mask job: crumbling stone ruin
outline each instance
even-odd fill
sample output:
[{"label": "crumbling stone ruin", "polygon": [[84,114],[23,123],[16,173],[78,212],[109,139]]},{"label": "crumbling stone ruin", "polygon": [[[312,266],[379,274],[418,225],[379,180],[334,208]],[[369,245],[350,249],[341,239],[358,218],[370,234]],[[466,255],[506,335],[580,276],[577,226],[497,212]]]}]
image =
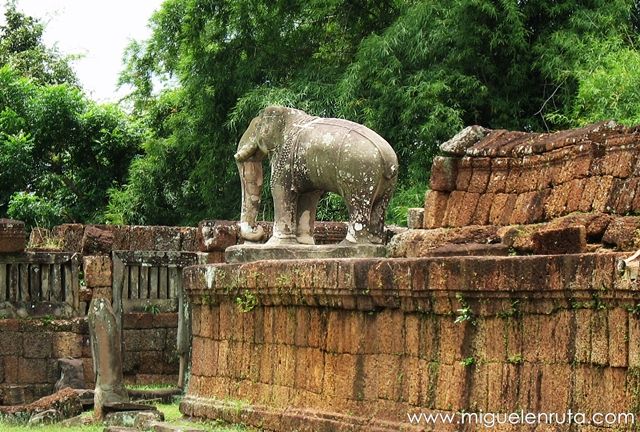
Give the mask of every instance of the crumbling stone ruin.
[{"label": "crumbling stone ruin", "polygon": [[[638,239],[640,200],[636,198],[640,168],[638,131],[609,122],[554,134],[537,134],[469,128],[442,146],[443,155],[435,159],[424,208],[410,211],[408,231],[394,235],[387,248],[390,258],[263,261],[196,266],[185,269],[184,284],[193,308],[193,359],[189,388],[180,408],[183,413],[199,417],[224,419],[281,431],[299,430],[406,431],[455,429],[453,423],[419,424],[417,414],[450,413],[455,424],[464,413],[585,413],[631,413],[638,406],[640,323],[638,319],[637,272],[628,271]],[[516,430],[569,430],[576,425],[518,424]],[[627,429],[628,424],[590,425],[590,430]],[[513,425],[494,425],[495,430],[515,430]],[[240,408],[231,400],[247,401]]]},{"label": "crumbling stone ruin", "polygon": [[[413,422],[409,414],[447,413],[460,420],[461,413],[597,413],[634,413],[640,404],[638,374],[640,363],[640,329],[638,283],[640,236],[639,131],[609,122],[552,134],[494,131],[472,126],[442,146],[442,155],[435,159],[424,208],[411,210],[408,230],[386,229],[387,258],[301,259],[224,263],[225,249],[242,243],[236,221],[203,221],[198,228],[65,225],[33,235],[55,237],[56,251],[26,244],[19,222],[0,222],[0,376],[0,404],[36,408],[32,415],[46,421],[57,416],[47,408],[59,398],[83,402],[81,395],[64,388],[54,398],[54,385],[60,378],[60,359],[77,359],[75,373],[91,389],[95,381],[86,314],[90,301],[101,298],[112,303],[116,320],[122,331],[123,375],[125,382],[184,382],[186,393],[180,408],[184,415],[242,423],[276,431],[300,430],[419,431],[428,426]],[[315,244],[338,243],[346,237],[347,226],[339,222],[314,226]],[[621,423],[589,426],[590,430],[630,429]],[[556,431],[587,430],[586,426],[553,425]],[[550,425],[518,425],[517,430],[539,430]],[[435,430],[450,430],[451,424],[434,425]],[[32,405],[28,404],[43,396],[49,398]],[[514,430],[497,424],[494,430]],[[272,225],[260,223],[267,234]]]}]

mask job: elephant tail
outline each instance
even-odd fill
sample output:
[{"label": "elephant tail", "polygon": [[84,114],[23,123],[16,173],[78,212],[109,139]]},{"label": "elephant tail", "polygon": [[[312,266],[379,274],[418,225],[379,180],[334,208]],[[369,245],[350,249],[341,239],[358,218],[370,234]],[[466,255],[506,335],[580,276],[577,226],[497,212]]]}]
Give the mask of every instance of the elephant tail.
[{"label": "elephant tail", "polygon": [[[385,151],[387,149],[379,149],[380,153],[383,160],[384,166],[385,167],[384,176],[387,179],[392,179],[398,175],[398,162],[396,154],[391,149],[391,152]],[[390,148],[388,144],[386,145]]]}]

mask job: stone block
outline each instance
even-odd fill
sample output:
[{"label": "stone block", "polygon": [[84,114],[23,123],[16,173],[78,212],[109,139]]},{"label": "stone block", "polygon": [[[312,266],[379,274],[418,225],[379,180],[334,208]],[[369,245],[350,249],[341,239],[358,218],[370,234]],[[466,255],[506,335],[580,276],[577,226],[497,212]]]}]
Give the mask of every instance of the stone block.
[{"label": "stone block", "polygon": [[627,347],[629,340],[629,332],[628,327],[629,313],[624,309],[620,307],[609,310],[607,325],[608,323],[609,347],[609,365],[612,367],[628,367]]},{"label": "stone block", "polygon": [[425,209],[423,208],[408,208],[407,211],[407,227],[410,229],[423,229]]},{"label": "stone block", "polygon": [[83,257],[83,269],[86,286],[90,288],[99,287],[111,287],[112,283],[112,261],[110,255],[90,255]]},{"label": "stone block", "polygon": [[447,206],[445,211],[442,225],[444,226],[451,227],[456,226],[455,224],[458,218],[458,214],[461,210],[466,192],[462,191],[455,191],[451,193],[447,203]]},{"label": "stone block", "polygon": [[238,236],[239,228],[236,222],[215,220],[206,220],[199,223],[196,233],[199,252],[208,252],[223,251],[228,247],[238,244]]},{"label": "stone block", "polygon": [[496,225],[500,225],[503,215],[506,203],[508,199],[509,195],[507,194],[495,194],[491,207],[489,214],[489,224]]},{"label": "stone block", "polygon": [[611,208],[608,208],[607,204],[609,203],[610,199],[610,195],[613,187],[614,179],[612,176],[604,176],[599,179],[597,190],[596,188],[592,205],[592,210],[595,212],[611,212]]},{"label": "stone block", "polygon": [[458,212],[457,211],[457,216],[454,222],[454,226],[461,227],[470,225],[473,219],[477,207],[478,201],[481,195],[477,193],[467,192],[462,200],[461,206]]},{"label": "stone block", "polygon": [[112,232],[92,226],[86,226],[82,239],[81,248],[83,255],[107,255],[111,253],[113,246],[114,236]]},{"label": "stone block", "polygon": [[63,250],[71,252],[81,252],[82,248],[82,240],[85,227],[81,224],[63,224],[53,228],[52,231],[53,236],[61,239],[63,244]]},{"label": "stone block", "polygon": [[41,333],[36,333],[28,334],[23,340],[23,353],[26,358],[50,358],[52,351],[52,335],[48,332]]},{"label": "stone block", "polygon": [[459,158],[455,158],[442,156],[436,156],[433,161],[431,170],[430,187],[431,190],[446,192],[450,192],[456,189],[456,183],[458,171]]},{"label": "stone block", "polygon": [[547,229],[536,232],[532,235],[533,247],[534,253],[542,255],[559,254],[584,253],[586,249],[586,230],[584,226],[575,226],[566,228],[552,229]]},{"label": "stone block", "polygon": [[8,219],[0,219],[0,253],[20,253],[24,251],[26,239],[24,222]]},{"label": "stone block", "polygon": [[70,357],[77,358],[82,356],[83,341],[83,337],[82,335],[70,332],[57,332],[52,335],[52,354],[54,358]]},{"label": "stone block", "polygon": [[484,225],[488,224],[491,209],[495,195],[492,193],[484,193],[486,194],[481,194],[478,200],[474,214],[470,224],[477,225]]},{"label": "stone block", "polygon": [[485,193],[489,180],[491,173],[490,169],[486,168],[478,168],[474,167],[467,191],[475,193]]},{"label": "stone block", "polygon": [[602,237],[602,242],[606,244],[615,245],[618,250],[625,251],[636,251],[640,246],[640,217],[632,216],[626,216],[613,219],[608,225]]},{"label": "stone block", "polygon": [[426,191],[425,198],[424,228],[430,229],[439,227],[443,225],[444,218],[450,194],[441,192],[433,191]]},{"label": "stone block", "polygon": [[181,237],[180,228],[176,227],[158,226],[131,226],[131,250],[171,251],[178,251],[181,247]]},{"label": "stone block", "polygon": [[474,125],[466,127],[449,140],[440,145],[440,150],[445,153],[458,156],[462,156],[466,154],[467,150],[475,145],[488,135],[492,131],[490,130],[478,125]]}]

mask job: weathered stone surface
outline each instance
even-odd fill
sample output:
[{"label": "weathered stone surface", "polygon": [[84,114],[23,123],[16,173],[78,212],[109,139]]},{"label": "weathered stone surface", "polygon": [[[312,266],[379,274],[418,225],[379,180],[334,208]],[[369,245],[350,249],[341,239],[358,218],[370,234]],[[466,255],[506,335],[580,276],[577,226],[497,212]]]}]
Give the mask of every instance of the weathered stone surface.
[{"label": "weathered stone surface", "polygon": [[[406,412],[462,412],[472,405],[474,412],[516,412],[520,409],[555,412],[615,409],[618,413],[633,409],[637,400],[628,389],[637,387],[636,369],[626,367],[639,361],[640,322],[628,305],[636,296],[631,285],[615,272],[616,259],[629,254],[603,253],[535,256],[287,261],[193,267],[185,269],[185,286],[194,307],[194,360],[189,388],[180,408],[185,415],[243,423],[274,431],[417,431],[406,422]],[[240,311],[235,301],[243,291],[255,295],[258,304],[250,311]],[[247,403],[230,402],[244,396]],[[616,397],[602,398],[605,390]]]},{"label": "weathered stone surface", "polygon": [[534,253],[543,255],[556,254],[574,254],[586,252],[586,231],[584,226],[573,226],[575,227],[557,228],[558,229],[549,228],[535,232],[532,236],[533,248]]},{"label": "weathered stone surface", "polygon": [[29,426],[36,426],[49,424],[56,423],[60,421],[61,414],[57,410],[53,409],[49,409],[41,412],[35,413],[31,416],[28,422]]},{"label": "weathered stone surface", "polygon": [[82,242],[85,226],[81,224],[63,224],[52,228],[52,234],[53,236],[61,239],[63,251],[81,252],[82,248]]},{"label": "weathered stone surface", "polygon": [[146,430],[146,424],[153,421],[164,421],[164,415],[159,411],[155,409],[151,409],[148,405],[146,410],[126,411],[110,412],[104,416],[104,425],[111,426],[134,427],[141,430]]},{"label": "weathered stone surface", "polygon": [[433,228],[442,227],[449,197],[449,193],[446,193],[428,190],[425,195],[424,228]]},{"label": "weathered stone surface", "polygon": [[640,248],[640,217],[632,216],[614,218],[608,225],[602,239],[603,243],[613,245],[619,250],[624,251],[633,251]]},{"label": "weathered stone surface", "polygon": [[[640,184],[637,153],[640,141],[634,128],[625,128],[617,125],[610,127],[600,123],[582,128],[547,134],[501,131],[491,131],[478,139],[472,134],[471,142],[458,151],[456,179],[450,179],[451,170],[445,170],[444,159],[435,159],[431,172],[431,185],[448,193],[444,203],[440,202],[438,208],[449,209],[444,218],[446,226],[460,226],[465,223],[502,225],[547,222],[576,211],[615,214],[627,214],[640,211],[640,196],[637,192]],[[478,193],[476,211],[470,221],[466,217],[458,218],[459,214],[467,214],[457,210],[461,203],[460,197],[466,192]],[[426,228],[434,228],[443,224],[431,222]],[[488,211],[488,203],[492,199],[494,203]],[[430,216],[427,206],[425,215]]]},{"label": "weathered stone surface", "polygon": [[94,361],[96,378],[96,384],[94,398],[94,414],[97,419],[102,419],[105,413],[104,406],[108,404],[125,403],[129,401],[128,395],[124,386],[122,364],[122,351],[121,334],[114,314],[109,302],[104,299],[94,299],[90,304],[88,317],[91,340],[92,356]]},{"label": "weathered stone surface", "polygon": [[482,127],[477,125],[473,125],[465,128],[448,141],[440,145],[440,150],[445,153],[460,156],[465,155],[468,148],[473,146],[486,136],[491,131]]},{"label": "weathered stone surface", "polygon": [[238,235],[239,227],[237,223],[232,221],[206,220],[200,222],[197,229],[198,249],[201,252],[207,252],[224,251],[227,247],[238,244]]},{"label": "weathered stone surface", "polygon": [[410,229],[422,229],[424,222],[424,208],[409,208],[407,211],[407,227]]},{"label": "weathered stone surface", "polygon": [[57,360],[60,368],[60,378],[56,383],[54,389],[57,391],[63,388],[82,389],[86,389],[86,384],[84,378],[84,367],[82,359],[62,358]]},{"label": "weathered stone surface", "polygon": [[24,251],[25,247],[25,227],[23,222],[9,219],[0,219],[0,253],[20,253]]},{"label": "weathered stone surface", "polygon": [[83,257],[83,264],[84,278],[86,286],[91,288],[100,287],[112,287],[112,261],[110,256],[106,255],[91,255]]},{"label": "weathered stone surface", "polygon": [[459,158],[446,157],[442,156],[436,156],[433,161],[431,172],[430,190],[447,192],[455,190],[458,172]]},{"label": "weathered stone surface", "polygon": [[597,243],[601,241],[606,229],[614,218],[613,216],[603,213],[576,213],[555,219],[548,224],[549,228],[559,228],[580,225],[584,226],[586,230],[587,240],[590,242]]},{"label": "weathered stone surface", "polygon": [[71,388],[65,388],[53,394],[37,400],[27,405],[7,406],[0,406],[0,413],[11,416],[21,416],[38,413],[50,410],[56,411],[59,414],[58,421],[64,419],[79,415],[82,411],[82,405],[78,396]]},{"label": "weathered stone surface", "polygon": [[149,424],[154,432],[205,432],[205,430],[191,426],[186,426],[182,425],[178,426],[169,423],[159,422]]},{"label": "weathered stone surface", "polygon": [[448,245],[460,245],[470,243],[486,244],[499,242],[500,238],[497,234],[498,228],[494,226],[470,226],[466,227],[447,229],[443,228],[428,230],[410,230],[394,237],[390,242],[388,246],[388,256],[393,258],[406,257],[416,257],[429,256],[429,253],[435,249]]},{"label": "weathered stone surface", "polygon": [[420,256],[431,257],[464,256],[507,256],[509,253],[509,247],[503,244],[492,244],[467,243],[463,244],[449,244],[435,248],[426,252]]},{"label": "weathered stone surface", "polygon": [[114,237],[112,232],[92,226],[87,226],[85,229],[83,234],[81,248],[83,255],[106,255],[111,253],[113,245]]},{"label": "weathered stone surface", "polygon": [[382,245],[356,244],[350,245],[341,244],[337,245],[303,245],[299,244],[281,245],[274,245],[266,244],[262,245],[250,244],[243,244],[230,247],[225,250],[225,261],[229,263],[249,262],[262,260],[285,259],[320,259],[343,258],[381,257],[386,256],[386,247]]}]

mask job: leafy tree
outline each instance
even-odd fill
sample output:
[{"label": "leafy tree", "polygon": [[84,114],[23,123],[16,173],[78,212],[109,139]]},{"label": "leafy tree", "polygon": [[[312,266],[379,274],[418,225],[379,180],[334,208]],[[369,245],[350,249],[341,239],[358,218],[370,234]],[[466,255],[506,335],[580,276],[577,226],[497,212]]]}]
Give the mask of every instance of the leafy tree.
[{"label": "leafy tree", "polygon": [[5,25],[0,27],[0,65],[10,65],[25,75],[43,84],[59,84],[64,83],[77,84],[77,79],[71,67],[69,62],[73,57],[61,55],[56,48],[50,48],[45,46],[42,40],[44,25],[36,19],[26,15],[17,10],[15,0],[9,0],[5,6]]},{"label": "leafy tree", "polygon": [[[128,173],[128,167],[144,136],[144,127],[132,121],[118,108],[112,105],[98,105],[86,99],[79,89],[68,84],[40,85],[35,81],[24,77],[7,65],[0,69],[0,213],[25,218],[25,212],[34,211],[33,220],[42,223],[51,223],[65,221],[99,221],[107,200],[107,189],[121,185]],[[47,216],[39,218],[36,214],[46,205]],[[57,209],[57,218],[50,217],[51,209]]]},{"label": "leafy tree", "polygon": [[[630,72],[636,69],[637,6],[633,0],[536,0],[454,0],[442,3],[433,0],[341,1],[167,0],[152,20],[153,35],[149,41],[133,43],[126,56],[128,65],[121,79],[136,88],[132,96],[137,112],[156,131],[145,146],[147,154],[133,165],[127,187],[112,194],[112,212],[128,222],[192,223],[202,218],[232,218],[238,215],[239,188],[232,156],[237,140],[252,117],[264,106],[275,103],[293,106],[317,115],[342,117],[361,122],[381,133],[394,147],[401,161],[401,184],[390,215],[401,218],[408,205],[422,205],[415,184],[426,185],[431,160],[441,143],[467,124],[535,131],[576,126],[611,114],[630,122],[636,122],[636,79]],[[167,94],[154,95],[152,82],[158,75],[174,85]],[[330,216],[342,213],[333,196],[325,199],[320,213]]]},{"label": "leafy tree", "polygon": [[[251,118],[262,108],[271,103],[283,103],[309,110],[317,114],[330,115],[337,111],[335,82],[353,57],[362,38],[373,31],[380,31],[397,17],[400,2],[391,0],[378,1],[368,0],[259,1],[237,0],[167,0],[152,19],[153,36],[145,43],[132,43],[126,56],[128,65],[121,79],[135,86],[133,97],[138,113],[163,132],[146,144],[148,162],[133,164],[129,184],[122,192],[131,194],[127,200],[119,199],[124,195],[115,192],[111,213],[134,217],[128,222],[193,223],[203,218],[237,218],[240,189],[233,155],[238,139]],[[161,95],[154,99],[152,80],[157,75],[180,83],[180,97]],[[157,112],[169,98],[175,102],[173,109],[158,122]],[[157,212],[158,207],[133,196],[150,196],[166,210]],[[126,201],[132,201],[137,208],[133,211],[123,207]],[[171,156],[172,160],[163,162],[161,155]]]}]

